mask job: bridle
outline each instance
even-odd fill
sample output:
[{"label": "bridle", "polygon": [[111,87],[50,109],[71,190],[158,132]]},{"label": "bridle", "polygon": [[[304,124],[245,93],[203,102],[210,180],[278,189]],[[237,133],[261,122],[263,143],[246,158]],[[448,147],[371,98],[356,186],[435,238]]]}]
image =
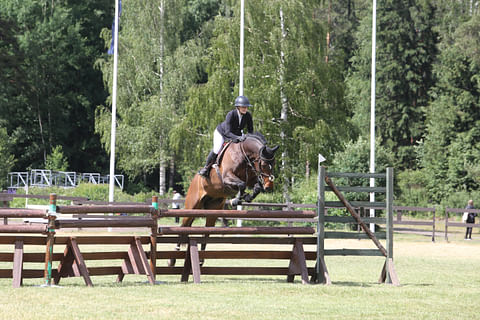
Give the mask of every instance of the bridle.
[{"label": "bridle", "polygon": [[262,156],[262,152],[260,150],[257,158],[252,161],[247,155],[243,147],[243,143],[241,143],[240,148],[247,163],[246,176],[246,181],[248,181],[248,167],[250,167],[255,174],[258,182],[262,186],[263,190],[265,186],[264,183],[264,177],[268,178],[272,183],[275,178],[273,174],[268,174],[262,171],[260,162],[263,161],[267,163],[271,171],[274,170],[271,163],[274,159],[274,157],[270,158],[266,158]]}]

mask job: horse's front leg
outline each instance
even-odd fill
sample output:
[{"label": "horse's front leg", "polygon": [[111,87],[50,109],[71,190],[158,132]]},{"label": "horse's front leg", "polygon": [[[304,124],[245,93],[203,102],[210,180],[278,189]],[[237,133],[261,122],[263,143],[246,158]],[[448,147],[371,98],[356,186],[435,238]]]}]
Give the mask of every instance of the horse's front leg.
[{"label": "horse's front leg", "polygon": [[259,183],[257,182],[254,187],[253,190],[252,194],[247,194],[244,196],[244,200],[247,202],[251,202],[252,200],[256,198],[256,196],[262,192],[264,191],[263,186]]},{"label": "horse's front leg", "polygon": [[232,206],[236,206],[240,204],[245,195],[245,191],[247,186],[245,182],[236,176],[232,174],[227,174],[224,178],[224,185],[228,188],[234,190],[238,190],[237,196],[229,202]]}]

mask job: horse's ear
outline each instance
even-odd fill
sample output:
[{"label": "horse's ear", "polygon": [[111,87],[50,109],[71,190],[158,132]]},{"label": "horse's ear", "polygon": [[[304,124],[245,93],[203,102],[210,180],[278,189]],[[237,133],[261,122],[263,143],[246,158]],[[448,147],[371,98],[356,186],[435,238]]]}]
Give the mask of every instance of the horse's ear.
[{"label": "horse's ear", "polygon": [[274,148],[269,149],[269,153],[270,151],[273,155],[279,148],[278,144],[277,146],[273,147]]}]

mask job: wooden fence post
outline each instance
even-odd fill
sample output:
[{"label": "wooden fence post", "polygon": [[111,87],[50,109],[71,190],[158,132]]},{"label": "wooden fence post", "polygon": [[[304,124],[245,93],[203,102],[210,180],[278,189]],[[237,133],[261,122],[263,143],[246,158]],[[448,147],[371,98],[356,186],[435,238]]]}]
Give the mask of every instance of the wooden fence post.
[{"label": "wooden fence post", "polygon": [[321,162],[319,160],[318,167],[318,184],[317,188],[318,192],[317,197],[317,257],[315,275],[314,281],[320,283],[330,285],[331,281],[328,272],[324,258],[324,247],[325,229],[324,231],[325,223],[325,197],[324,199],[325,191],[325,167],[321,166]]},{"label": "wooden fence post", "polygon": [[48,229],[46,245],[45,266],[44,276],[45,280],[45,285],[50,286],[52,278],[52,271],[53,249],[55,233],[55,221],[57,213],[56,212],[56,208],[57,194],[50,194],[49,200],[48,221]]},{"label": "wooden fence post", "polygon": [[157,247],[158,225],[158,216],[159,216],[158,212],[159,208],[158,201],[158,196],[152,196],[152,204],[151,217],[153,220],[153,224],[151,228],[150,245],[150,266],[153,276],[153,281],[155,281],[156,275],[156,261]]}]

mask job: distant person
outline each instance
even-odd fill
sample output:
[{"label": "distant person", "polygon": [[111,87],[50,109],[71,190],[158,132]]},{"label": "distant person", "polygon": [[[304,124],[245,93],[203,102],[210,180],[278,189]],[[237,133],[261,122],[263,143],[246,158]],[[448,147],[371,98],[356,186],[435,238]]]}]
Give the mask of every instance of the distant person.
[{"label": "distant person", "polygon": [[[477,215],[477,213],[469,212],[465,212],[464,215],[464,221],[468,224],[474,224],[475,222],[475,218]],[[467,226],[466,230],[465,239],[466,240],[471,240],[471,236],[473,227]],[[466,205],[465,209],[475,209],[474,207],[473,200],[469,200],[467,206]]]},{"label": "distant person", "polygon": [[[181,195],[180,193],[173,190],[173,195],[172,200],[176,200],[181,199]],[[173,202],[172,205],[172,209],[180,209],[180,203],[178,202]],[[175,222],[178,223],[179,223],[179,217],[175,217]]]}]

